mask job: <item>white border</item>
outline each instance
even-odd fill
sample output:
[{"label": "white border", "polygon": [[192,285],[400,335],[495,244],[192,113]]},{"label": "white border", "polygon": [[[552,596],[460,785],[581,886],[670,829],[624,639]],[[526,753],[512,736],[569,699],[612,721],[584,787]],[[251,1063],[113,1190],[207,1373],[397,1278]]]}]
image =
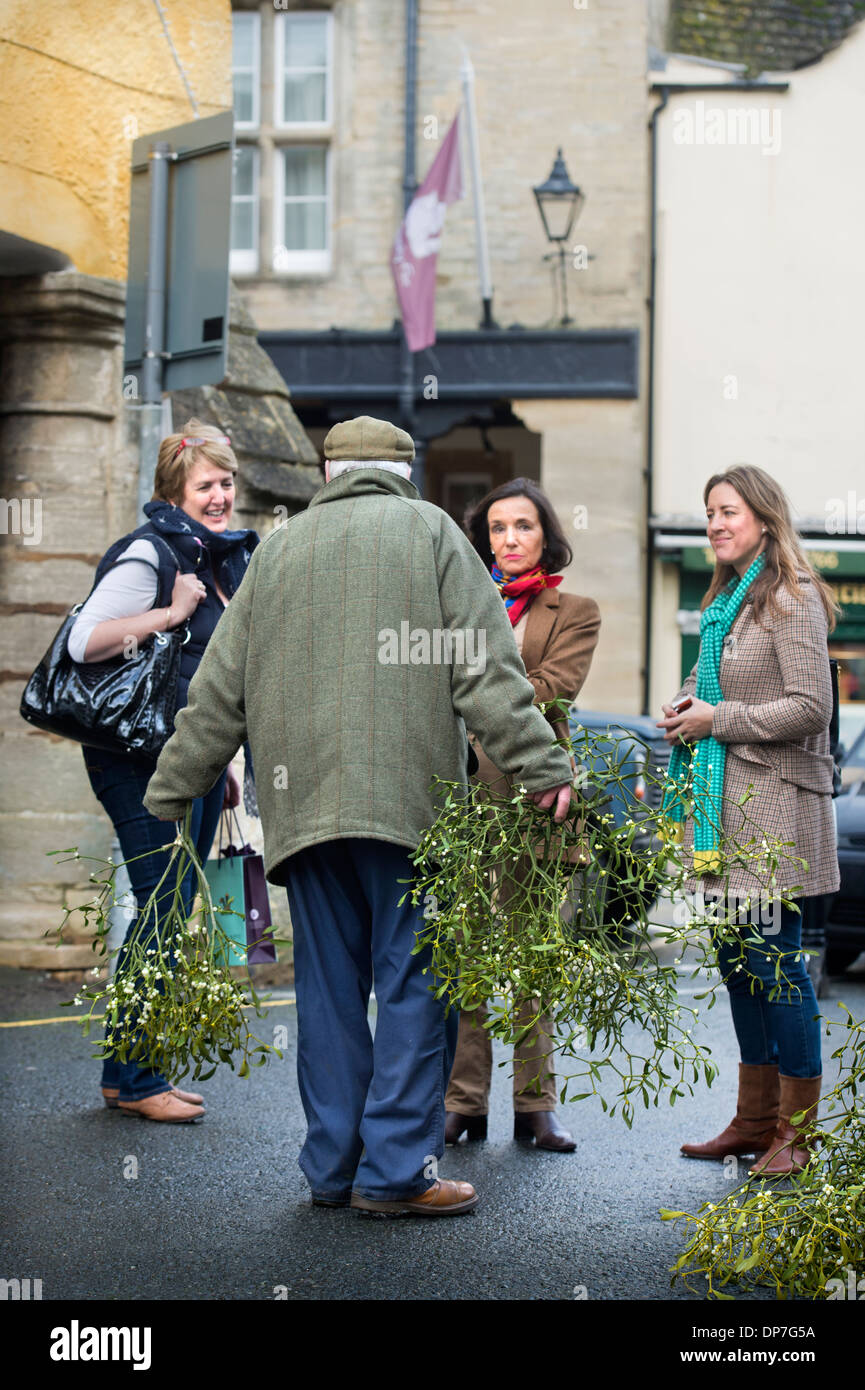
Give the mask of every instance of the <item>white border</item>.
[{"label": "white border", "polygon": [[[261,17],[257,11],[248,11],[232,10],[232,29],[236,18],[253,19],[254,59],[252,95],[253,99],[253,115],[254,119],[250,122],[241,122],[235,116],[235,130],[259,130],[261,118]],[[234,69],[232,62],[232,81]]]},{"label": "white border", "polygon": [[[253,195],[242,195],[245,201],[251,201],[253,210],[252,248],[230,249],[229,268],[230,274],[257,274],[259,270],[260,206],[260,165],[261,153],[258,145],[251,142],[239,142],[236,148],[245,148],[251,150],[253,155]],[[235,199],[232,193],[232,210]]]},{"label": "white border", "polygon": [[[281,12],[275,15],[274,74],[274,129],[301,134],[305,136],[330,134],[333,121],[333,14],[328,10]],[[324,121],[306,122],[285,122],[283,110],[284,90],[282,79],[283,72],[286,23],[290,18],[312,17],[325,19],[326,45],[326,73],[325,92],[326,112]]]},{"label": "white border", "polygon": [[[275,163],[273,174],[273,229],[270,268],[277,274],[293,275],[302,274],[327,274],[332,267],[333,162],[331,149],[328,145],[313,141],[301,142],[276,143],[272,149]],[[325,154],[325,219],[326,247],[322,250],[298,250],[288,251],[277,261],[277,247],[284,244],[281,239],[284,231],[282,212],[284,201],[284,173],[283,150],[302,147],[320,148]]]}]

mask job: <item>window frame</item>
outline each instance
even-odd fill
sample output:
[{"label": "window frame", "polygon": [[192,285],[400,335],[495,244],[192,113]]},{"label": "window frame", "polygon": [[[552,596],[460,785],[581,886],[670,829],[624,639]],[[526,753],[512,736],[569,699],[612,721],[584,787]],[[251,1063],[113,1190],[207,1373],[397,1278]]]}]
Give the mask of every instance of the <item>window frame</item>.
[{"label": "window frame", "polygon": [[[254,50],[254,65],[252,72],[253,121],[239,121],[235,115],[235,131],[258,131],[261,125],[262,66],[261,61],[261,16],[259,10],[244,10],[232,9],[232,31],[237,18],[253,20]],[[232,52],[231,74],[233,87],[235,71],[247,72],[247,68],[235,69]],[[234,107],[234,95],[232,91],[232,110]]]},{"label": "window frame", "polygon": [[[300,135],[328,135],[332,132],[333,116],[333,13],[329,10],[299,10],[295,11],[282,11],[274,15],[276,29],[274,46],[273,103],[273,129],[280,133],[296,133]],[[284,89],[283,80],[285,48],[285,37],[289,21],[299,18],[310,18],[323,19],[325,24],[326,52],[325,87],[325,118],[320,121],[286,121],[284,114]]]},{"label": "window frame", "polygon": [[[274,163],[272,183],[273,191],[273,233],[270,269],[276,275],[322,275],[330,273],[332,264],[333,153],[330,145],[322,141],[282,141],[273,146]],[[326,248],[313,250],[287,250],[277,263],[277,248],[284,246],[283,210],[285,198],[285,187],[283,154],[286,149],[309,148],[322,150],[325,160],[325,189],[324,193]]]},{"label": "window frame", "polygon": [[[253,158],[253,191],[251,195],[237,195],[245,202],[251,202],[253,210],[252,248],[231,248],[229,258],[229,274],[234,275],[254,275],[260,272],[260,205],[261,201],[260,180],[261,149],[257,143],[250,141],[241,141],[236,144],[236,149],[245,148],[251,150]],[[233,207],[237,199],[232,187],[231,203]]]}]

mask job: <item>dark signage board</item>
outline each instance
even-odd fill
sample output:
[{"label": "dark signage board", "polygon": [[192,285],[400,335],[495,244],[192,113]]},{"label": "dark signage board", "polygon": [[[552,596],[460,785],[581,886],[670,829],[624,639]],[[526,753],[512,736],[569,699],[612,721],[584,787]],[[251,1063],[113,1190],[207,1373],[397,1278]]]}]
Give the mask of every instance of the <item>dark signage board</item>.
[{"label": "dark signage board", "polygon": [[147,277],[151,245],[150,164],[154,149],[168,147],[165,157],[168,174],[165,202],[165,274],[162,391],[171,391],[217,383],[225,377],[227,355],[232,162],[233,156],[233,111],[229,111],[137,138],[133,143],[130,212],[127,306],[124,373],[141,373],[147,334]]}]

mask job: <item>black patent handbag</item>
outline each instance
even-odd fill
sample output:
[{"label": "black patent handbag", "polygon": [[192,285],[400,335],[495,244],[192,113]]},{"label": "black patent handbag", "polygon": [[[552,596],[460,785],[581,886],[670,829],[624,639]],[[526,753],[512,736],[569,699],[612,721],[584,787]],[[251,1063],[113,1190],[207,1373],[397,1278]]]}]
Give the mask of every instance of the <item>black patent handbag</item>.
[{"label": "black patent handbag", "polygon": [[190,639],[188,625],[166,633],[157,633],[137,644],[130,656],[119,656],[104,662],[75,662],[68,653],[68,639],[83,602],[70,611],[25,687],[20,706],[21,716],[37,728],[101,749],[155,759],[173,731],[182,646]]}]

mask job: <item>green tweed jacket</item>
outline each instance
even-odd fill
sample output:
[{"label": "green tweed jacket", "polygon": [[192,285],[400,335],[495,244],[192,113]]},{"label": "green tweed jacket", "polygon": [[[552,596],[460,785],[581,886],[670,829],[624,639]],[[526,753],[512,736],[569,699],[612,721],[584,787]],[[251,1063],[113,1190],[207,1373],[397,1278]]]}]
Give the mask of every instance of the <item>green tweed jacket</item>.
[{"label": "green tweed jacket", "polygon": [[374,466],[344,473],[322,488],[304,513],[292,518],[260,543],[206,650],[146,792],[146,809],[164,819],[181,818],[189,801],[207,793],[246,737],[251,745],[263,829],[266,876],[273,882],[284,882],[283,860],[309,845],[338,838],[369,836],[414,848],[438,812],[430,787],[434,775],[466,784],[467,726],[476,732],[496,764],[532,792],[570,781],[570,762],[536,707],[505,609],[485,566],[457,525],[438,507],[422,500],[411,482]]}]

